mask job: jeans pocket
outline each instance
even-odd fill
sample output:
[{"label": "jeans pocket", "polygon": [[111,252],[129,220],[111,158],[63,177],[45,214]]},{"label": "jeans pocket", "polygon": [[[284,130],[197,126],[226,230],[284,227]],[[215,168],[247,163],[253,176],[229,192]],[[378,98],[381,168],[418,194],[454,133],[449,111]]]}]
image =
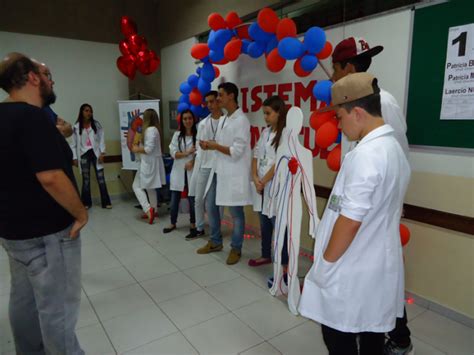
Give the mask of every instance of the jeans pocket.
[{"label": "jeans pocket", "polygon": [[17,263],[22,265],[27,271],[30,276],[34,276],[37,275],[47,268],[48,264],[46,254],[46,250],[43,246],[42,248],[38,248],[30,249],[19,251],[9,251],[9,256]]}]

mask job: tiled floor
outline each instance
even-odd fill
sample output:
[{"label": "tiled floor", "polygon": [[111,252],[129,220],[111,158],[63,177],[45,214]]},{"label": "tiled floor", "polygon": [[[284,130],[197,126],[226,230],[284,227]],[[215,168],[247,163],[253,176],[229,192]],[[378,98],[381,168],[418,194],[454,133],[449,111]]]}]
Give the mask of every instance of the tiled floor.
[{"label": "tiled floor", "polygon": [[[267,291],[266,278],[271,272],[271,264],[254,269],[247,266],[248,259],[259,255],[259,241],[250,239],[244,242],[243,260],[237,265],[227,266],[225,262],[230,238],[226,238],[224,252],[198,256],[195,251],[205,240],[185,241],[187,216],[180,216],[179,229],[165,236],[160,232],[169,221],[166,212],[152,227],[137,218],[139,210],[133,208],[133,202],[115,202],[113,210],[103,210],[94,206],[90,211],[90,222],[82,233],[83,253],[83,293],[77,332],[82,346],[87,354],[246,354],[326,354],[319,325],[302,317],[293,316],[282,299],[273,298]],[[417,355],[456,354],[474,355],[472,329],[416,305],[407,305],[409,320]],[[7,312],[9,284],[8,262],[4,251],[0,249],[0,354],[14,354]],[[302,259],[299,275],[303,276],[310,265],[309,261]]]}]

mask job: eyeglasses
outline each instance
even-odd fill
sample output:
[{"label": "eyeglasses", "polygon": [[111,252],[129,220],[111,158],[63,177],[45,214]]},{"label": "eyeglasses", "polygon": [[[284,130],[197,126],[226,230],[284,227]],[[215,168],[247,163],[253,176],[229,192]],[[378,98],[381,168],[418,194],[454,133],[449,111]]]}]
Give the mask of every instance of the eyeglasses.
[{"label": "eyeglasses", "polygon": [[46,71],[41,71],[42,74],[46,76],[49,81],[52,81],[52,74],[50,72]]}]

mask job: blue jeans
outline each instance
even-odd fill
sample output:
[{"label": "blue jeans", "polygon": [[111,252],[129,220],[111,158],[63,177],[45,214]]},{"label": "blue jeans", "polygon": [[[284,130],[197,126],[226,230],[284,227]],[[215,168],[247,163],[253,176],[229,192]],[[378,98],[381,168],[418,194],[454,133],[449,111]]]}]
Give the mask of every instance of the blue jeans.
[{"label": "blue jeans", "polygon": [[70,227],[62,231],[42,237],[25,240],[12,240],[0,239],[1,243],[9,256],[11,279],[11,286],[9,306],[9,316],[17,354],[84,354],[78,342],[75,332],[79,311],[81,292],[81,245],[80,238],[73,240],[68,237]]},{"label": "blue jeans", "polygon": [[[266,258],[268,259],[272,258],[272,237],[274,230],[275,223],[276,217],[271,218],[259,212],[261,235],[262,240],[261,243],[261,252],[262,258]],[[288,265],[287,235],[285,231],[284,245],[282,250],[281,263],[283,265]]]},{"label": "blue jeans", "polygon": [[[221,224],[221,215],[219,206],[216,205],[216,192],[217,176],[215,173],[210,188],[206,196],[206,208],[208,215],[209,223],[211,231],[211,240],[214,245],[222,245],[222,236],[220,228]],[[233,220],[233,228],[231,244],[232,249],[234,249],[240,252],[242,248],[245,225],[245,218],[243,206],[228,206]]]},{"label": "blue jeans", "polygon": [[108,192],[105,180],[104,169],[97,170],[97,158],[94,153],[92,149],[87,152],[81,156],[80,163],[81,164],[82,184],[81,199],[84,205],[90,207],[92,204],[91,195],[90,180],[90,166],[92,165],[95,170],[100,192],[101,200],[101,204],[104,209],[107,205],[111,205],[111,201]]},{"label": "blue jeans", "polygon": [[[171,219],[171,225],[176,225],[178,216],[179,205],[181,198],[182,191],[171,191],[170,213]],[[194,200],[194,197],[188,196],[188,199],[190,211],[190,223],[193,224],[195,223]]]}]

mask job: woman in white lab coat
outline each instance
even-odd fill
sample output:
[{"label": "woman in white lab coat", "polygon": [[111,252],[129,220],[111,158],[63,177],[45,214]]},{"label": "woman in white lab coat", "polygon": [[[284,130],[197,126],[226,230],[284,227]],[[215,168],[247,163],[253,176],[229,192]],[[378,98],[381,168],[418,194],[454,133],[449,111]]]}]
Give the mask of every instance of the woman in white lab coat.
[{"label": "woman in white lab coat", "polygon": [[[171,205],[170,207],[171,221],[171,225],[163,230],[164,233],[168,233],[176,229],[179,205],[183,192],[187,195],[188,184],[191,180],[193,169],[196,150],[196,136],[197,132],[195,116],[191,110],[185,110],[180,114],[181,120],[179,130],[175,132],[169,147],[171,156],[174,158],[174,161],[170,177]],[[188,196],[190,215],[190,233],[196,233],[194,206],[194,197]]]},{"label": "woman in white lab coat", "polygon": [[134,180],[132,187],[139,202],[148,220],[149,224],[152,224],[155,217],[155,213],[157,209],[157,198],[156,189],[161,187],[166,184],[165,172],[161,149],[161,143],[159,127],[159,118],[157,112],[153,109],[148,109],[144,112],[141,142],[132,146],[132,153],[140,153],[140,163],[139,168]]},{"label": "woman in white lab coat", "polygon": [[[80,167],[81,174],[83,179],[82,184],[81,199],[86,208],[90,208],[92,205],[90,185],[90,171],[91,163],[95,170],[100,192],[102,208],[110,209],[112,206],[105,182],[104,169],[103,163],[106,151],[104,133],[102,126],[93,116],[93,111],[92,106],[86,103],[81,105],[77,121],[73,128],[73,142],[71,146],[73,153],[73,164]],[[80,158],[80,165],[78,161]]]},{"label": "woman in white lab coat", "polygon": [[[285,102],[278,96],[273,96],[263,101],[263,108],[264,118],[267,126],[262,132],[258,142],[254,149],[254,156],[252,162],[252,176],[256,191],[258,195],[258,199],[257,207],[254,203],[254,210],[259,213],[261,236],[261,257],[249,260],[248,265],[254,267],[272,263],[272,239],[275,223],[275,217],[268,217],[275,214],[270,212],[270,199],[269,192],[275,169],[276,152],[280,143],[286,133],[286,109]],[[288,264],[288,255],[285,237],[285,242],[282,251],[282,255],[281,262],[285,269]]]}]

